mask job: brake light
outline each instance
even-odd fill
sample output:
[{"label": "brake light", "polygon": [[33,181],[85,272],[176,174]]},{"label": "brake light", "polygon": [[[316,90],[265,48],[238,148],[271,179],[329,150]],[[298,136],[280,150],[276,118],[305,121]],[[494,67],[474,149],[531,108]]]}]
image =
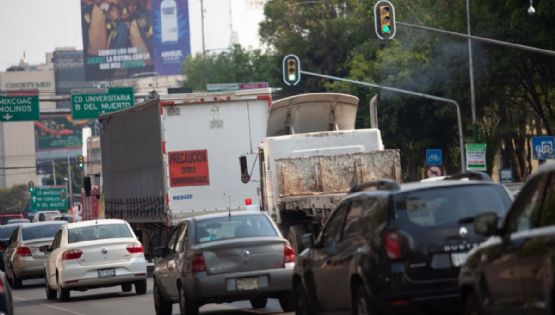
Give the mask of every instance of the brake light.
[{"label": "brake light", "polygon": [[127,251],[131,254],[140,253],[144,253],[144,249],[142,245],[140,243],[137,243],[130,245],[127,247]]},{"label": "brake light", "polygon": [[284,263],[294,263],[296,258],[296,255],[294,250],[287,242],[284,246]]},{"label": "brake light", "polygon": [[389,231],[385,233],[385,238],[384,236],[386,252],[389,259],[400,259],[402,258],[401,249],[400,239],[400,235],[398,231]]},{"label": "brake light", "polygon": [[191,268],[192,272],[205,272],[206,270],[206,266],[204,257],[202,253],[198,253],[194,255],[192,260],[191,263]]},{"label": "brake light", "polygon": [[72,260],[79,259],[82,255],[82,251],[78,249],[72,249],[64,252],[63,252],[62,256],[62,260]]},{"label": "brake light", "polygon": [[18,247],[16,251],[16,255],[23,256],[32,256],[31,250],[27,247]]}]

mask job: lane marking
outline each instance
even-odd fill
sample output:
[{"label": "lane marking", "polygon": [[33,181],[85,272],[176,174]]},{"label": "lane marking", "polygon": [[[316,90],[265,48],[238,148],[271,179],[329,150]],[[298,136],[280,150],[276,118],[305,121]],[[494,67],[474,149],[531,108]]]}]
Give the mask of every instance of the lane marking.
[{"label": "lane marking", "polygon": [[[64,312],[69,314],[76,315],[86,315],[86,314],[74,311],[60,307],[49,304],[39,303],[38,307],[39,306],[44,306],[55,310]],[[31,300],[11,295],[14,300],[23,301],[31,301]]]}]

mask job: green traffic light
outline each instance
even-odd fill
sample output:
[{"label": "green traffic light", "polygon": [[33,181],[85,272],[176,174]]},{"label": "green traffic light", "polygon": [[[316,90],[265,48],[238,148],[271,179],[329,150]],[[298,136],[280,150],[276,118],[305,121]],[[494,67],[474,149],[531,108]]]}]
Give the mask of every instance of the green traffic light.
[{"label": "green traffic light", "polygon": [[288,80],[294,82],[292,81],[296,81],[296,76],[293,72],[293,74],[289,74],[288,79]]},{"label": "green traffic light", "polygon": [[383,29],[382,27],[384,33],[390,33],[390,26],[386,25],[384,27],[383,25]]}]

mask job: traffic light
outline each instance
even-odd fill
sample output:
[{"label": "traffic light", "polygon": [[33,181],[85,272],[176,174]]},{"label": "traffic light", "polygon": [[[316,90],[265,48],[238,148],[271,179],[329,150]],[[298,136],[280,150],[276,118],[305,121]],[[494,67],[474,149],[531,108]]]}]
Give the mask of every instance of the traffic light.
[{"label": "traffic light", "polygon": [[392,3],[386,0],[381,0],[376,3],[374,9],[375,19],[375,30],[378,38],[388,40],[394,38],[396,30],[395,17],[395,11],[394,7]]},{"label": "traffic light", "polygon": [[295,55],[290,55],[284,56],[283,63],[283,80],[285,84],[289,86],[293,86],[297,85],[300,81],[301,69],[300,62],[299,58]]},{"label": "traffic light", "polygon": [[82,169],[82,167],[83,169],[85,164],[84,157],[83,155],[78,155],[77,160],[77,166]]},{"label": "traffic light", "polygon": [[33,192],[35,187],[34,188],[34,183],[32,180],[28,182],[28,190],[31,194]]}]

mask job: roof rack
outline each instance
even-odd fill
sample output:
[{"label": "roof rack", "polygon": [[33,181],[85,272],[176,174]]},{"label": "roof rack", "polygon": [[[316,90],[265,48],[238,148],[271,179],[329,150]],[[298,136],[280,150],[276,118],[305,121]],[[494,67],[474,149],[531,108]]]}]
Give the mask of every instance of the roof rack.
[{"label": "roof rack", "polygon": [[476,180],[487,181],[492,182],[493,180],[488,174],[484,172],[472,171],[466,171],[464,172],[451,175],[445,177],[444,180],[460,180],[458,179]]},{"label": "roof rack", "polygon": [[372,187],[373,187],[377,190],[387,190],[391,191],[396,190],[400,190],[400,187],[398,183],[392,180],[388,179],[381,179],[383,180],[370,181],[357,185],[351,188],[349,192],[350,193],[360,192]]}]

